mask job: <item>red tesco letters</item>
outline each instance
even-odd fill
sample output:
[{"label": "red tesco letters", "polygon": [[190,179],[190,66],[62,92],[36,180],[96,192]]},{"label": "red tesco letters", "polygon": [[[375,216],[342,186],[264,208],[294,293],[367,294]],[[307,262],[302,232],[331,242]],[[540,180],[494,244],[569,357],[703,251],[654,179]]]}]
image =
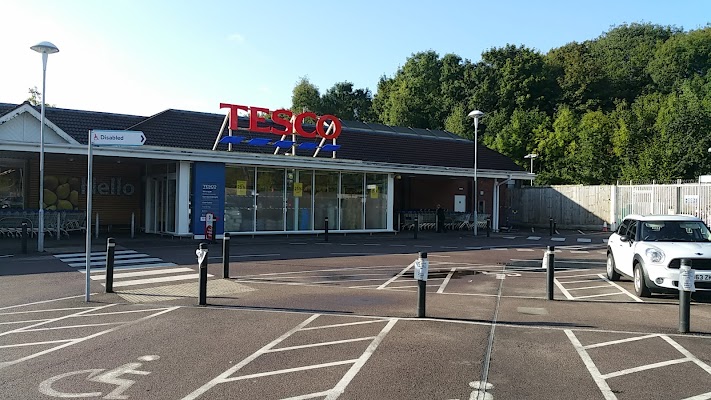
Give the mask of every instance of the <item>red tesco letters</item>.
[{"label": "red tesco letters", "polygon": [[[342,125],[339,119],[332,115],[317,116],[314,112],[307,112],[301,113],[295,116],[291,110],[281,109],[272,112],[268,109],[259,107],[254,107],[225,103],[220,103],[220,108],[228,108],[230,112],[229,128],[232,130],[238,130],[238,111],[241,110],[249,113],[249,130],[253,132],[269,133],[277,135],[287,135],[293,132],[307,138],[314,138],[317,136],[327,139],[336,139],[341,133]],[[307,117],[317,121],[316,128],[312,131],[307,131],[303,126],[304,121]],[[259,126],[259,123],[266,123],[266,119],[263,114],[271,115],[273,126]],[[327,130],[323,126],[327,121],[333,124],[333,129]]]}]

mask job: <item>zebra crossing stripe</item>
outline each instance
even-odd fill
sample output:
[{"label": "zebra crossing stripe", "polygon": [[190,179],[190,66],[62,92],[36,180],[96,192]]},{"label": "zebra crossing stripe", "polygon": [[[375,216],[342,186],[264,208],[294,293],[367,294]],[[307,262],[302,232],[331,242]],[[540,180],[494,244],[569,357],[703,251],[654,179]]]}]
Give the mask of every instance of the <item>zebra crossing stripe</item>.
[{"label": "zebra crossing stripe", "polygon": [[[113,282],[113,287],[122,287],[129,286],[146,284],[167,282],[185,280],[197,280],[199,277],[199,273],[195,273],[191,274],[182,275],[174,276],[169,276],[152,278],[131,280]],[[208,277],[212,277],[214,275],[208,274]]]},{"label": "zebra crossing stripe", "polygon": [[[86,253],[66,253],[64,254],[55,254],[54,256],[62,260],[68,258],[86,257]],[[134,250],[116,250],[115,253],[116,255],[121,254],[125,254],[138,253]],[[98,252],[94,252],[90,253],[92,257],[93,256],[106,255],[106,251],[102,251]]]},{"label": "zebra crossing stripe", "polygon": [[[114,279],[120,279],[132,277],[152,275],[156,275],[169,274],[183,272],[194,272],[191,268],[185,267],[180,267],[178,268],[172,268],[156,270],[131,272],[114,273]],[[91,279],[96,280],[105,280],[106,276],[105,274],[98,275],[96,274],[92,274]]]},{"label": "zebra crossing stripe", "polygon": [[[141,258],[137,259],[115,260],[114,263],[115,265],[122,264],[134,264],[154,262],[162,262],[163,260],[159,258]],[[87,262],[83,261],[85,262],[71,263],[67,264],[71,267],[85,267]],[[98,266],[105,265],[105,261],[91,261],[90,264],[92,266]]]},{"label": "zebra crossing stripe", "polygon": [[[123,266],[115,267],[113,271],[126,270],[131,270],[144,269],[166,267],[174,267],[178,265],[174,263],[152,263],[150,264],[144,264]],[[92,272],[105,272],[106,268],[91,268]],[[82,273],[86,273],[84,268],[77,270]],[[81,265],[84,266],[84,264]]]},{"label": "zebra crossing stripe", "polygon": [[[114,259],[128,259],[135,258],[150,257],[146,254],[138,253],[133,253],[131,254],[123,254],[115,255]],[[86,261],[86,257],[78,257],[74,258],[61,259],[61,261],[68,263],[76,262],[80,262],[84,263]],[[92,256],[91,261],[99,261],[106,262],[106,256],[104,255],[102,256]]]}]

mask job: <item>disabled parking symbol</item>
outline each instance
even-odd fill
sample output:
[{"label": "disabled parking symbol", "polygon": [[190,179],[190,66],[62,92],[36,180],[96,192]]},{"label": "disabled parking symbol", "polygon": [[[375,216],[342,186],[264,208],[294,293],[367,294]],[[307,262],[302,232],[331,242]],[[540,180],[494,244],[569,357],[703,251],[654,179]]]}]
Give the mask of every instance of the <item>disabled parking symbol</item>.
[{"label": "disabled parking symbol", "polygon": [[[103,399],[128,399],[130,396],[122,394],[137,382],[131,379],[121,378],[125,375],[150,375],[150,371],[139,370],[143,363],[160,359],[159,355],[147,355],[138,358],[139,362],[127,363],[116,368],[106,371],[106,369],[90,369],[73,371],[54,376],[40,383],[39,387],[39,391],[44,394],[49,396],[61,398],[82,398],[103,397]],[[116,386],[104,396],[104,392],[62,392],[54,389],[53,385],[59,381],[72,377],[86,375],[85,381],[103,383]]]}]

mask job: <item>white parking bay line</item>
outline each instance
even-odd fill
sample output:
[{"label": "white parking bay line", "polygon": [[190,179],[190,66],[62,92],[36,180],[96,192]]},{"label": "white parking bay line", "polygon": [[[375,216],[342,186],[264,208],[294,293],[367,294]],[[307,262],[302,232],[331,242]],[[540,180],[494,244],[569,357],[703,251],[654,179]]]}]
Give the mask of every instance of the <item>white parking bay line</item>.
[{"label": "white parking bay line", "polygon": [[531,252],[535,251],[534,249],[526,248],[517,248],[516,251],[523,252]]},{"label": "white parking bay line", "polygon": [[577,238],[577,242],[585,243],[589,243],[593,240],[589,238]]},{"label": "white parking bay line", "polygon": [[573,330],[564,330],[564,331],[581,358],[601,392],[606,400],[617,400],[616,396],[609,386],[597,367],[585,349],[572,331]]},{"label": "white parking bay line", "polygon": [[605,275],[606,274],[598,274],[599,277],[610,284],[610,285],[615,287],[628,296],[638,302],[643,302],[645,301],[641,299],[625,289],[616,283],[609,280]]},{"label": "white parking bay line", "polygon": [[[131,280],[114,282],[113,285],[115,287],[120,287],[136,285],[155,283],[176,281],[194,279],[192,280],[196,280],[200,277],[198,273],[190,274],[183,275],[162,277],[142,279]],[[212,277],[214,275],[208,274],[208,277]]]},{"label": "white parking bay line", "polygon": [[[119,279],[131,277],[151,275],[157,275],[178,273],[187,272],[193,272],[192,268],[184,267],[174,268],[155,270],[132,272],[114,273],[114,279]],[[106,277],[106,275],[92,275],[90,279],[97,280],[104,280]]]},{"label": "white parking bay line", "polygon": [[550,239],[552,241],[563,242],[567,239],[563,237],[554,237]]},{"label": "white parking bay line", "polygon": [[413,262],[406,267],[396,275],[378,287],[377,289],[381,290],[385,288],[390,284],[395,281],[399,278],[403,276],[409,269],[413,267],[415,263]]},{"label": "white parking bay line", "polygon": [[539,236],[531,236],[527,237],[527,240],[539,240],[542,238]]},{"label": "white parking bay line", "polygon": [[447,276],[442,283],[437,291],[437,293],[443,293],[452,276],[456,270],[456,267],[452,267],[450,271]]}]

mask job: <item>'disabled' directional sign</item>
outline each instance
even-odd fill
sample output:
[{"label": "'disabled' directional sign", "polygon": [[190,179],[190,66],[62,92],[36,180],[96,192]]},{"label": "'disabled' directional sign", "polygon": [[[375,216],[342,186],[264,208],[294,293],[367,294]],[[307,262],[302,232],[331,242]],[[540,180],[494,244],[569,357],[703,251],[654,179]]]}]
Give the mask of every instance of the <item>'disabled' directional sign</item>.
[{"label": "'disabled' directional sign", "polygon": [[92,145],[104,145],[127,146],[140,146],[144,144],[146,140],[146,138],[142,131],[105,130],[92,130],[90,133]]}]

